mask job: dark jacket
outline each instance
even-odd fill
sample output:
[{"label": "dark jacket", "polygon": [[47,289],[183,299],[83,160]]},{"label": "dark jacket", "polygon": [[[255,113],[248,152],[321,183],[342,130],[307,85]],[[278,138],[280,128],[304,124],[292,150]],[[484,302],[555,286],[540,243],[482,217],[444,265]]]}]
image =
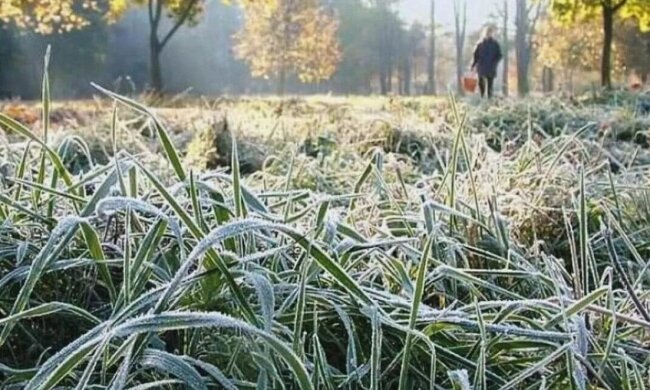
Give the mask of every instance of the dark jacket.
[{"label": "dark jacket", "polygon": [[479,77],[489,77],[493,78],[496,77],[497,66],[502,57],[500,45],[492,38],[485,38],[478,43],[475,48],[473,58],[474,56],[472,67],[476,67]]}]

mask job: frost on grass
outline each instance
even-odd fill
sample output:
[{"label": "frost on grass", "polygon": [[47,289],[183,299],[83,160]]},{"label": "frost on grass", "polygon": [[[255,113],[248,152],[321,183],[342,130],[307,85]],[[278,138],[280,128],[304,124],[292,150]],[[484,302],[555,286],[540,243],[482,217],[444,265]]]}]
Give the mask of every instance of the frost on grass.
[{"label": "frost on grass", "polygon": [[143,200],[126,197],[107,197],[99,201],[97,205],[96,211],[99,216],[111,216],[116,214],[121,211],[136,211],[158,217],[168,222],[172,231],[176,237],[180,238],[182,235],[180,226],[177,219],[169,216],[160,209]]},{"label": "frost on grass", "polygon": [[[572,382],[577,390],[601,385],[590,370],[602,367],[599,351],[612,350],[627,363],[606,365],[603,373],[612,388],[637,387],[648,353],[637,346],[643,328],[625,290],[613,288],[611,298],[592,301],[589,308],[567,315],[608,273],[609,260],[597,231],[587,233],[589,262],[575,257],[580,250],[575,195],[581,190],[575,173],[577,162],[585,161],[588,223],[613,215],[622,232],[635,232],[615,241],[621,264],[636,264],[648,241],[646,200],[638,188],[645,169],[635,161],[650,156],[644,149],[616,161],[631,161],[628,170],[609,176],[593,141],[577,137],[516,138],[506,153],[491,152],[481,132],[495,131],[514,115],[515,123],[526,123],[528,116],[506,102],[481,113],[494,116],[480,129],[468,128],[456,159],[451,155],[456,128],[431,135],[431,122],[417,120],[412,108],[400,106],[406,121],[439,141],[418,140],[417,145],[432,146],[435,171],[426,176],[408,155],[362,155],[359,144],[376,151],[374,127],[359,126],[360,117],[345,114],[330,123],[349,128],[332,153],[317,160],[297,155],[293,180],[287,185],[287,161],[270,161],[268,168],[236,181],[246,182],[239,190],[248,212],[261,218],[235,219],[233,178],[226,172],[198,173],[194,182],[198,197],[188,196],[189,181],[180,182],[159,163],[156,175],[133,175],[141,198],[118,197],[115,168],[98,166],[85,177],[73,177],[73,187],[68,190],[46,165],[42,184],[56,183],[57,193],[4,182],[0,207],[0,302],[21,302],[9,317],[20,321],[53,302],[63,302],[98,317],[105,322],[86,333],[55,313],[38,319],[47,322],[47,331],[21,322],[45,348],[54,331],[72,339],[42,361],[27,355],[14,362],[9,354],[0,354],[0,370],[12,380],[24,380],[20,371],[7,366],[36,368],[29,388],[74,386],[76,378],[88,378],[90,386],[142,388],[156,384],[202,387],[195,371],[210,385],[254,387],[261,369],[268,373],[268,383],[301,377],[303,385],[313,382],[328,388],[379,388],[398,362],[406,337],[413,337],[413,350],[407,382],[415,388],[429,388],[434,381],[439,388],[469,388],[480,364],[477,354],[458,355],[456,350],[472,351],[487,331],[500,348],[485,348],[485,379],[488,389],[507,385],[535,388],[540,373],[563,385]],[[123,242],[127,230],[136,253],[147,253],[133,282],[140,292],[127,303],[119,294],[109,299],[104,278],[96,278],[98,264],[106,265],[115,285],[123,284]],[[422,237],[435,237],[425,277],[424,294],[413,327],[409,329],[415,263],[422,255]],[[276,103],[254,101],[242,117],[245,130],[255,131],[268,107]],[[169,224],[156,247],[140,248],[146,234],[162,220]],[[27,349],[19,327],[1,329],[14,352]],[[127,211],[139,215],[129,230],[106,225],[105,217],[122,218]],[[101,245],[90,248],[78,226],[95,228]],[[450,107],[439,109],[415,100],[410,103],[445,119]],[[577,275],[589,274],[589,283],[576,282],[570,264],[587,264]],[[119,151],[110,165],[124,166],[135,157]],[[250,353],[267,352],[270,345],[276,348],[271,358],[250,359]],[[74,203],[88,219],[64,216]],[[640,295],[648,290],[643,278],[631,276]],[[81,355],[97,358],[92,367],[86,357],[73,367],[70,359]],[[102,344],[122,355],[105,358]],[[621,326],[615,335],[607,325],[615,320]],[[595,324],[588,315],[592,308],[599,313]],[[291,149],[290,133],[280,146]],[[549,357],[549,346],[564,346]],[[146,348],[175,353],[178,357],[164,355]],[[373,172],[359,178],[370,162]],[[139,161],[131,168],[153,168]],[[77,281],[83,283],[83,294],[75,289]],[[172,193],[165,204],[161,192]],[[77,191],[82,185],[96,193]],[[477,318],[475,301],[484,321]],[[552,318],[555,326],[542,328]],[[542,108],[530,106],[536,116]],[[379,108],[366,116],[376,118]],[[59,377],[61,367],[71,369]],[[230,110],[239,104],[224,103]]]},{"label": "frost on grass", "polygon": [[472,390],[469,379],[468,373],[466,369],[457,370],[449,371],[448,373],[450,380],[451,380],[455,390]]}]

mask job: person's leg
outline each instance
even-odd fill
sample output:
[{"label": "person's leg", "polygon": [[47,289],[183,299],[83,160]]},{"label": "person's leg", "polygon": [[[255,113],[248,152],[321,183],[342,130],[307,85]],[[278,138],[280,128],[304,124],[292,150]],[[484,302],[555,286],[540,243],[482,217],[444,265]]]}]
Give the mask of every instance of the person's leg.
[{"label": "person's leg", "polygon": [[492,98],[493,96],[494,78],[495,77],[487,77],[487,84],[488,98]]},{"label": "person's leg", "polygon": [[486,81],[485,77],[481,76],[480,75],[478,79],[480,92],[481,97],[484,97],[486,90]]}]

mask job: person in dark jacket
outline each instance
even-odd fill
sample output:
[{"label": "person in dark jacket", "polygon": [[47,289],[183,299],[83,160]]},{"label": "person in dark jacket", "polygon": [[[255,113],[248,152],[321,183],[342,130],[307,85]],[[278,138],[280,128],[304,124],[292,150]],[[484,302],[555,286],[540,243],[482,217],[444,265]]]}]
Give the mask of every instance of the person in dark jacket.
[{"label": "person in dark jacket", "polygon": [[484,31],[483,37],[476,45],[473,56],[473,62],[471,68],[478,73],[480,93],[483,98],[487,92],[488,99],[493,96],[493,86],[497,71],[498,64],[502,58],[502,54],[500,45],[493,37],[496,29],[489,25]]}]

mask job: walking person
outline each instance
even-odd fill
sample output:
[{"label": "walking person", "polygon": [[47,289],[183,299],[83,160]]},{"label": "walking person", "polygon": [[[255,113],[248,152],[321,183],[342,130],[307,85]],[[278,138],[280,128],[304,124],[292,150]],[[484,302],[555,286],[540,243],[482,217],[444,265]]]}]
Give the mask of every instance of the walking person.
[{"label": "walking person", "polygon": [[481,97],[485,97],[486,93],[489,99],[493,96],[494,81],[497,71],[497,67],[502,58],[501,48],[499,44],[494,38],[495,29],[492,25],[485,28],[485,29],[482,37],[475,47],[471,69],[478,73],[478,80]]}]

